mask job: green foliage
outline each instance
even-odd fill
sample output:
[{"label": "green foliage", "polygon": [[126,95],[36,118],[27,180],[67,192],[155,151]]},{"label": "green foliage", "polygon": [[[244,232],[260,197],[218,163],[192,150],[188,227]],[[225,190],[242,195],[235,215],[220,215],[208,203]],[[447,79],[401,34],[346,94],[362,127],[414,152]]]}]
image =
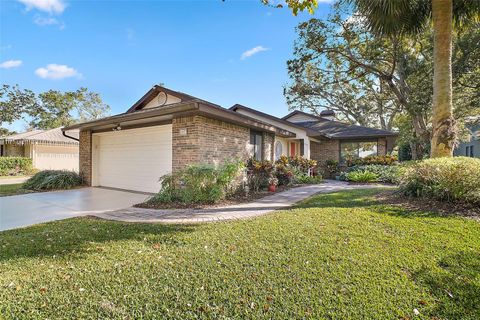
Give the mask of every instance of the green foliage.
[{"label": "green foliage", "polygon": [[[170,225],[109,221],[101,219],[75,218],[13,230],[0,232],[0,260],[2,264],[0,275],[0,318],[5,319],[67,319],[378,319],[479,319],[480,306],[478,302],[480,254],[480,228],[477,221],[450,216],[439,216],[427,211],[413,212],[396,206],[380,205],[374,200],[379,189],[364,189],[317,195],[291,209],[248,220],[188,225]],[[414,308],[418,309],[420,316],[414,315]]]},{"label": "green foliage", "polygon": [[0,176],[5,176],[26,175],[32,173],[33,169],[32,164],[32,159],[25,157],[0,157]]},{"label": "green foliage", "polygon": [[378,175],[372,172],[364,170],[365,171],[352,171],[347,173],[346,176],[347,181],[358,182],[366,183],[367,182],[377,182],[379,177]]},{"label": "green foliage", "polygon": [[304,175],[300,175],[295,177],[295,182],[299,184],[316,184],[321,183],[323,179],[322,178],[321,176],[312,176]]},{"label": "green foliage", "polygon": [[0,122],[10,123],[18,119],[30,120],[29,125],[34,128],[43,129],[49,129],[62,126],[66,126],[78,121],[86,121],[101,118],[107,115],[110,109],[108,105],[104,103],[98,93],[88,91],[88,89],[83,87],[75,91],[63,92],[54,90],[50,90],[36,95],[33,91],[26,89],[20,89],[17,85],[12,87],[8,85],[4,85],[0,90]]},{"label": "green foliage", "polygon": [[249,188],[256,192],[258,192],[262,188],[267,187],[271,178],[275,175],[275,165],[271,162],[266,160],[262,161],[258,161],[252,158],[247,161],[246,169],[247,167],[247,177]]},{"label": "green foliage", "polygon": [[404,173],[401,178],[400,187],[404,194],[411,196],[433,198],[444,201],[453,201],[480,204],[480,159],[463,157],[456,157],[452,158],[439,158],[431,159],[415,162],[407,166]]},{"label": "green foliage", "polygon": [[83,185],[83,180],[79,174],[75,172],[71,171],[63,170],[44,170],[46,171],[41,171],[36,174],[24,183],[23,188],[30,190],[56,190],[69,189],[77,187]]},{"label": "green foliage", "polygon": [[386,155],[382,156],[368,156],[363,158],[349,159],[347,161],[347,166],[352,167],[350,166],[373,165],[391,165],[395,164],[398,160],[397,157],[390,155]]},{"label": "green foliage", "polygon": [[161,191],[146,202],[150,204],[157,203],[179,202],[187,204],[205,204],[218,202],[230,194],[234,192],[238,184],[240,176],[244,167],[243,163],[239,161],[234,161],[230,162],[226,162],[222,165],[218,167],[206,164],[197,164],[188,166],[184,169],[165,176],[161,178]]},{"label": "green foliage", "polygon": [[372,165],[364,165],[349,167],[346,172],[342,173],[340,177],[342,181],[343,180],[349,180],[349,173],[354,172],[367,172],[375,174],[377,177],[375,181],[387,183],[398,184],[400,180],[402,174],[404,170],[404,166],[394,165],[380,165],[374,164]]}]

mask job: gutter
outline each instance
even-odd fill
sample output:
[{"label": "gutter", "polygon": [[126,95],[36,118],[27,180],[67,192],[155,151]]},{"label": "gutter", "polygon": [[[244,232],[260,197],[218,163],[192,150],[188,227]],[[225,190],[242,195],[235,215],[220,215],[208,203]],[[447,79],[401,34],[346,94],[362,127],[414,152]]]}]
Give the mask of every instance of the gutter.
[{"label": "gutter", "polygon": [[68,138],[72,139],[79,142],[79,139],[76,138],[71,136],[67,135],[65,131],[64,132],[62,128],[62,132],[63,136],[67,137]]}]

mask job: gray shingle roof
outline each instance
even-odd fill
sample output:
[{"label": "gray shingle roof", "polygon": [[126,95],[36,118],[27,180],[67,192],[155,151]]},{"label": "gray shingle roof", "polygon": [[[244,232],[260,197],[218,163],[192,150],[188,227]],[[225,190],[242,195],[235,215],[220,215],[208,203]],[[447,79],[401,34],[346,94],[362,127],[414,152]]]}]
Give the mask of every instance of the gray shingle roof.
[{"label": "gray shingle roof", "polygon": [[296,123],[296,124],[316,131],[325,136],[329,138],[344,139],[366,138],[370,138],[390,136],[395,136],[398,134],[391,131],[372,128],[357,125],[353,125],[337,121],[332,121],[323,119],[316,121],[312,121]]}]

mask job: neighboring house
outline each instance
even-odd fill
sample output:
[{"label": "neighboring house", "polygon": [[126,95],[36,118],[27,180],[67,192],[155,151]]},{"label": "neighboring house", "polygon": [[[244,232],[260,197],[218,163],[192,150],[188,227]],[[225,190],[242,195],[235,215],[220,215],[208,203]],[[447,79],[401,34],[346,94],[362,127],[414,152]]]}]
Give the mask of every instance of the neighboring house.
[{"label": "neighboring house", "polygon": [[92,185],[147,192],[158,192],[160,186],[159,177],[194,163],[220,163],[226,159],[254,157],[259,160],[273,160],[282,155],[297,155],[311,158],[323,163],[327,160],[341,161],[345,157],[360,157],[372,154],[384,154],[393,147],[393,140],[396,134],[388,131],[348,125],[334,120],[332,112],[324,112],[320,117],[297,111],[293,112],[282,119],[239,105],[226,109],[204,100],[159,86],[154,86],[143,97],[124,113],[106,118],[74,125],[63,129],[67,133],[71,130],[80,130],[80,171],[88,184]]},{"label": "neighboring house", "polygon": [[[34,130],[0,138],[0,156],[12,156],[27,157],[31,158],[34,168],[41,170],[52,169],[61,169],[78,171],[79,161],[79,143],[77,140],[64,136],[61,128],[46,130]],[[69,134],[74,138],[78,138],[78,131],[73,131]]]},{"label": "neighboring house", "polygon": [[455,156],[460,156],[473,157],[480,158],[480,117],[476,118],[472,118],[469,122],[466,126],[469,131],[468,141],[462,142],[455,148],[454,153]]}]

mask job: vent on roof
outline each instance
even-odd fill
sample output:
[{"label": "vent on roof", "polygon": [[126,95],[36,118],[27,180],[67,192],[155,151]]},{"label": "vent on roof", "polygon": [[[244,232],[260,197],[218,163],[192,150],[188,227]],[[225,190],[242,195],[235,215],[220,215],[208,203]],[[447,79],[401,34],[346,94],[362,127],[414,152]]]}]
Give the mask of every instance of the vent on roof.
[{"label": "vent on roof", "polygon": [[324,119],[332,121],[335,120],[335,112],[331,110],[324,110],[320,112],[320,117],[324,118]]}]

